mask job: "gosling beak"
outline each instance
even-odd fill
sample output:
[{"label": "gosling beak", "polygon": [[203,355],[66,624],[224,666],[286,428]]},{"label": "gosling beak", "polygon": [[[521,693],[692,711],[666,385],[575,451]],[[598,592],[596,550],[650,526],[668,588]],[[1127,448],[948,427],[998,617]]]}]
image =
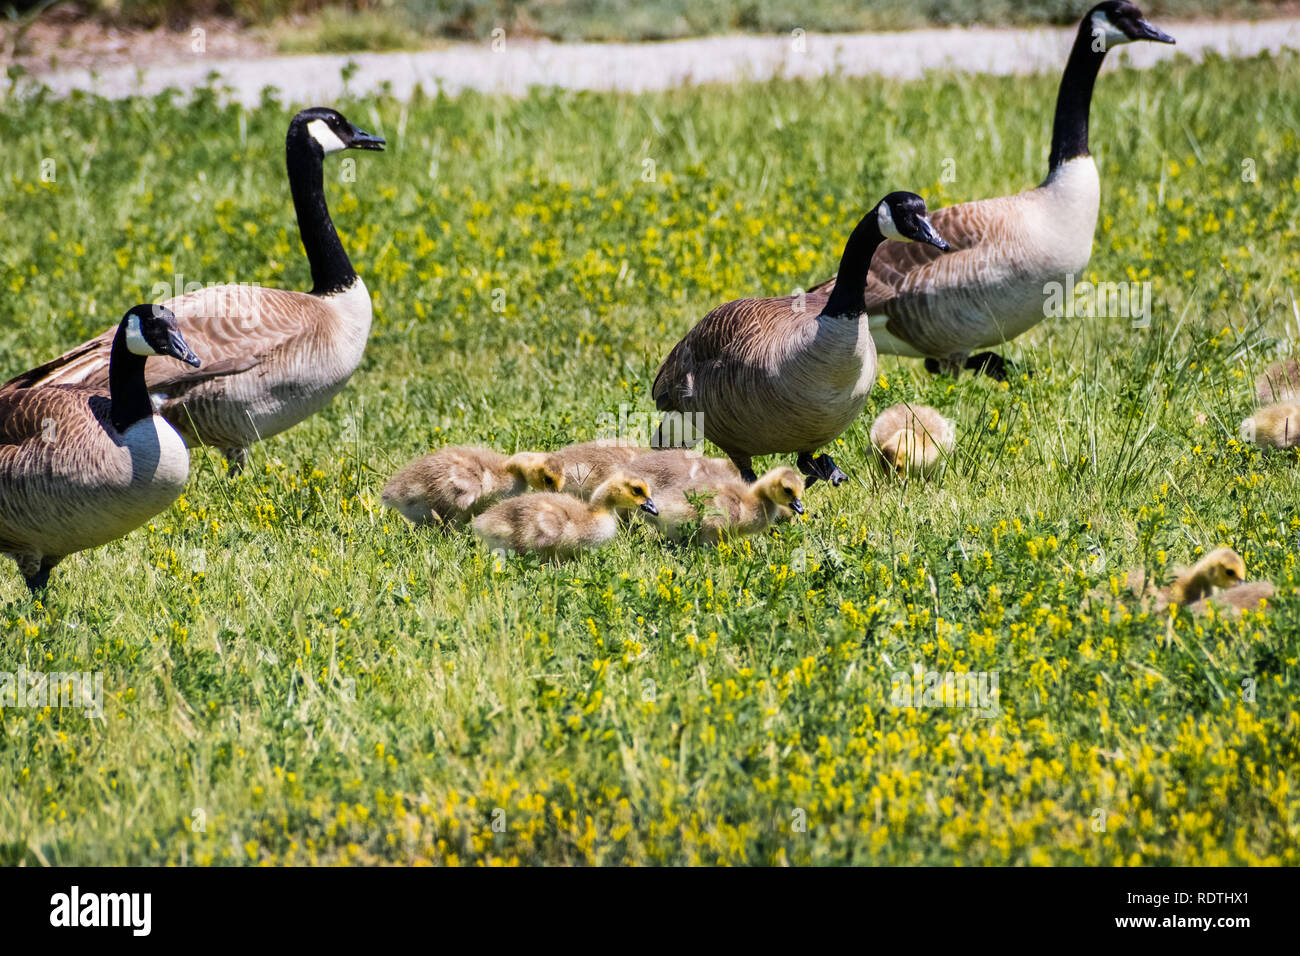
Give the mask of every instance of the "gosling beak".
[{"label": "gosling beak", "polygon": [[805,507],[800,499],[797,498],[792,501],[790,506],[797,516],[805,514]]},{"label": "gosling beak", "polygon": [[1176,40],[1142,18],[1136,22],[1136,33],[1135,40],[1144,40],[1161,43],[1176,44]]},{"label": "gosling beak", "polygon": [[639,505],[639,509],[652,516],[658,516],[659,512],[652,499],[647,498],[647,500]]},{"label": "gosling beak", "polygon": [[170,330],[168,336],[166,354],[194,367],[199,367],[201,362],[197,355],[192,351],[178,331]]},{"label": "gosling beak", "polygon": [[950,251],[950,244],[940,236],[934,228],[928,218],[921,218],[919,225],[917,240],[931,245],[945,252]]},{"label": "gosling beak", "polygon": [[370,134],[354,126],[352,133],[352,138],[347,147],[368,150],[381,151],[385,148],[386,142],[384,138]]}]

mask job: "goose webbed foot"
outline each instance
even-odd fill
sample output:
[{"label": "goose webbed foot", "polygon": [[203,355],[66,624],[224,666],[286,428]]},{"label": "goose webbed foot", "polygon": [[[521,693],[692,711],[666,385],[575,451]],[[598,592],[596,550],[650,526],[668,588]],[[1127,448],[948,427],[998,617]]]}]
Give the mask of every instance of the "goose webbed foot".
[{"label": "goose webbed foot", "polygon": [[847,475],[840,469],[829,455],[824,454],[815,457],[807,452],[798,455],[797,464],[801,472],[809,478],[805,487],[810,487],[818,480],[824,480],[836,487],[847,480]]},{"label": "goose webbed foot", "polygon": [[992,352],[982,352],[970,356],[965,363],[965,368],[970,370],[977,374],[986,375],[996,381],[1007,381],[1010,377],[1023,373],[1021,367],[1000,355]]},{"label": "goose webbed foot", "polygon": [[752,484],[757,480],[757,476],[751,467],[740,468],[740,475],[742,480],[747,484]]}]

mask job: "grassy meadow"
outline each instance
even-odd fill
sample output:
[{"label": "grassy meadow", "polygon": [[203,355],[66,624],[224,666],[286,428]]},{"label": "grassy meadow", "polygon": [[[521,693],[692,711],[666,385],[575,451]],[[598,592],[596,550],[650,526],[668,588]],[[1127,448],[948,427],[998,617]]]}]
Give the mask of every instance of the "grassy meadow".
[{"label": "grassy meadow", "polygon": [[[1028,188],[1044,175],[1057,77],[787,82],[631,96],[537,91],[523,102],[480,96],[334,103],[355,123],[389,138],[389,151],[329,158],[325,178],[334,219],[375,300],[375,324],[364,364],[330,410],[255,448],[249,470],[232,482],[216,451],[196,450],[188,490],[174,506],[121,541],[63,562],[43,605],[31,601],[11,562],[0,570],[0,671],[92,671],[104,675],[104,720],[70,709],[0,709],[0,863],[871,864],[1300,864],[1300,478],[1296,452],[1267,454],[1236,440],[1257,373],[1299,340],[1300,62],[1293,57],[1104,72],[1093,108],[1093,144],[1104,186],[1089,280],[1152,282],[1154,317],[1146,329],[1124,318],[1051,319],[1008,349],[1034,373],[1008,382],[928,376],[917,362],[886,357],[867,411],[833,451],[851,483],[810,489],[806,518],[714,552],[663,543],[645,525],[557,570],[523,557],[496,563],[470,534],[413,529],[378,504],[385,477],[411,457],[451,442],[540,449],[594,437],[621,414],[633,434],[651,421],[650,383],[667,348],[712,305],[737,296],[787,293],[829,275],[851,226],[887,190],[912,188],[936,206]],[[193,101],[17,98],[1,103],[0,377],[8,377],[107,327],[160,284],[235,281],[308,288],[284,172],[285,107],[221,107],[211,91]],[[1146,612],[1124,589],[1123,572],[1139,566],[1160,577],[1225,543],[1280,590],[1269,609],[1240,617]],[[887,481],[871,468],[867,434],[874,413],[899,400],[931,403],[959,422],[958,451],[943,476],[929,484]],[[999,711],[893,705],[894,674],[923,669],[997,674]]]}]

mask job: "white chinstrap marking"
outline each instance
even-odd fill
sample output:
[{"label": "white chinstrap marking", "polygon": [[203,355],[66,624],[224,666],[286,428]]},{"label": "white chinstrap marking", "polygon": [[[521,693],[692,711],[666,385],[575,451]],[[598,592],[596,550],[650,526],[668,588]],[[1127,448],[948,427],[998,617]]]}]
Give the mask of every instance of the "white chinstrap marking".
[{"label": "white chinstrap marking", "polygon": [[882,202],[878,207],[877,213],[878,227],[882,235],[886,238],[901,241],[910,241],[900,233],[893,219],[892,212],[887,203]]},{"label": "white chinstrap marking", "polygon": [[152,346],[147,342],[142,333],[139,316],[132,315],[128,320],[126,328],[125,339],[129,352],[139,356],[150,356],[158,354]]},{"label": "white chinstrap marking", "polygon": [[324,120],[316,119],[307,123],[307,129],[310,134],[322,147],[326,154],[343,150],[347,147],[329,125]]}]

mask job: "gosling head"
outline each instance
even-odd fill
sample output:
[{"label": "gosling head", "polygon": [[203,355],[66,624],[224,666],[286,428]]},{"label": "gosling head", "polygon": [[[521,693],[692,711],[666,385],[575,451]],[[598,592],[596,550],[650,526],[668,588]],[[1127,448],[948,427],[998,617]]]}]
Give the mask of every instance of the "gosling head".
[{"label": "gosling head", "polygon": [[304,135],[319,149],[321,156],[346,149],[383,150],[386,144],[384,138],[367,133],[355,126],[336,110],[323,107],[314,107],[299,112],[290,123],[288,138],[290,142]]},{"label": "gosling head", "polygon": [[1111,47],[1137,41],[1147,41],[1174,44],[1174,39],[1146,21],[1140,9],[1135,5],[1124,0],[1107,0],[1092,8],[1084,19],[1085,28],[1089,30],[1094,40],[1099,40],[1101,49],[1094,48],[1095,52],[1103,53]]},{"label": "gosling head", "polygon": [[791,468],[782,466],[767,472],[755,482],[752,488],[753,493],[761,499],[790,509],[799,516],[806,512],[801,499],[805,489],[801,476]]},{"label": "gosling head", "polygon": [[1231,548],[1223,547],[1213,551],[1196,564],[1195,569],[1207,583],[1217,588],[1227,588],[1242,583],[1245,577],[1246,569],[1244,562],[1240,555]]},{"label": "gosling head", "polygon": [[170,309],[159,305],[142,304],[134,307],[125,314],[120,326],[127,350],[136,356],[170,356],[194,367],[200,367],[200,360],[186,343],[180,332],[176,316]]},{"label": "gosling head", "polygon": [[600,500],[612,508],[629,510],[637,508],[652,516],[657,516],[659,512],[651,497],[649,484],[644,478],[617,471],[598,488],[593,496],[593,501]]},{"label": "gosling head", "polygon": [[520,452],[510,457],[506,463],[506,470],[521,480],[534,491],[555,492],[562,491],[565,481],[562,461],[557,455],[535,452]]},{"label": "gosling head", "polygon": [[878,226],[881,234],[887,239],[923,242],[944,251],[950,251],[950,245],[939,235],[930,222],[926,205],[921,197],[913,193],[900,191],[891,193],[882,199],[876,209]]}]

